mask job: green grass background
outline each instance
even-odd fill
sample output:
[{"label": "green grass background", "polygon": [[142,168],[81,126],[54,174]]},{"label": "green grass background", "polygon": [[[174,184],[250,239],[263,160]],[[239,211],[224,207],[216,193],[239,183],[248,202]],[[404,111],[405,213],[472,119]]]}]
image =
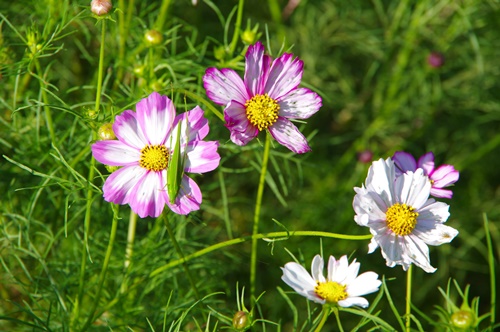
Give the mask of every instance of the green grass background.
[{"label": "green grass background", "polygon": [[[452,243],[431,249],[431,264],[439,269],[432,275],[415,268],[413,306],[435,320],[434,306],[446,303],[437,288],[445,288],[451,277],[463,288],[470,283],[470,297],[480,297],[479,314],[490,312],[492,296],[484,219],[488,219],[495,260],[499,253],[500,139],[500,20],[499,1],[381,1],[302,0],[289,16],[281,15],[288,1],[245,1],[242,29],[259,24],[260,39],[273,56],[289,50],[305,62],[303,84],[323,96],[323,108],[300,128],[309,139],[313,152],[297,156],[277,144],[273,145],[260,225],[261,232],[284,230],[276,220],[290,230],[312,230],[351,234],[368,234],[353,221],[353,187],[363,184],[369,164],[358,161],[359,152],[371,150],[374,159],[389,157],[400,149],[418,156],[433,150],[437,164],[452,164],[461,172],[450,203],[449,225],[461,233]],[[222,122],[202,103],[209,103],[201,79],[207,66],[230,67],[242,73],[245,44],[239,40],[233,54],[226,51],[233,37],[237,0],[205,1],[193,6],[190,1],[171,1],[164,24],[158,25],[161,1],[135,1],[126,40],[120,49],[119,10],[107,22],[102,108],[94,112],[101,25],[90,14],[88,1],[44,1],[0,3],[0,155],[0,255],[0,331],[68,331],[78,289],[91,156],[89,148],[98,127],[155,90],[172,97],[179,111],[201,104],[211,124],[209,139],[220,141],[221,167],[214,172],[195,177],[205,195],[201,210],[186,217],[167,215],[185,255],[222,241],[251,234],[254,206],[261,161],[263,136],[242,149],[231,143]],[[218,250],[187,263],[201,295],[213,295],[187,311],[197,300],[182,265],[150,278],[150,272],[178,257],[164,225],[164,218],[139,220],[132,264],[126,273],[123,268],[129,209],[121,206],[117,238],[98,309],[105,314],[90,329],[98,331],[205,330],[208,312],[212,314],[209,330],[229,324],[214,311],[230,317],[237,311],[236,289],[249,286],[250,242]],[[264,292],[257,315],[280,325],[265,324],[268,330],[293,330],[293,311],[278,290],[291,291],[281,280],[280,266],[291,260],[290,252],[308,267],[314,254],[357,257],[363,271],[372,270],[384,276],[399,313],[404,314],[405,274],[400,267],[388,268],[379,251],[367,256],[367,241],[351,241],[312,237],[296,237],[272,243],[260,242],[256,292]],[[108,240],[113,213],[99,191],[108,171],[100,163],[92,180],[88,262],[85,273],[85,294],[77,327],[89,316]],[[143,40],[144,32],[155,27],[163,34],[163,44],[154,48],[153,62]],[[299,312],[300,324],[308,317],[306,310],[321,310],[290,291],[289,298]],[[384,319],[397,327],[397,321],[384,298],[379,304]],[[441,52],[446,62],[437,69],[427,63],[430,52]],[[344,312],[340,315],[346,328],[353,328],[359,319]],[[441,330],[419,315],[425,330]],[[47,109],[52,117],[54,142],[46,119]],[[186,99],[180,89],[194,93],[197,97]],[[333,316],[325,331],[335,329]],[[129,287],[126,292],[119,291],[125,282]],[[460,307],[460,297],[451,296]]]}]

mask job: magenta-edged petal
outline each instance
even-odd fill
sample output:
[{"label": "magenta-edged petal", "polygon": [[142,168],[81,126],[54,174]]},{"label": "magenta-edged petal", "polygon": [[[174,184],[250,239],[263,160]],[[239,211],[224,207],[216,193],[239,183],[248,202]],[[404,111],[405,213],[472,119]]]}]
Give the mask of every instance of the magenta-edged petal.
[{"label": "magenta-edged petal", "polygon": [[125,144],[140,150],[146,145],[149,144],[147,140],[139,125],[139,123],[136,117],[136,113],[130,110],[125,110],[121,115],[116,116],[115,121],[113,124],[113,131],[118,139]]},{"label": "magenta-edged petal", "polygon": [[[265,83],[268,70],[268,67],[264,66],[264,47],[260,41],[255,44],[249,46],[245,57],[246,59],[245,66],[244,83],[247,88],[252,96],[258,94],[263,94],[264,83]],[[268,60],[266,58],[266,63]]]},{"label": "magenta-edged petal", "polygon": [[280,107],[279,114],[281,116],[292,119],[304,119],[308,118],[314,114],[319,110],[322,105],[322,100],[320,96],[314,92],[306,88],[299,88],[292,91],[288,94],[283,97],[279,102]]},{"label": "magenta-edged petal", "polygon": [[223,69],[219,70],[213,67],[207,69],[203,79],[203,84],[207,92],[207,96],[214,102],[220,105],[227,105],[232,99],[243,104],[250,99],[249,95],[243,81],[233,69]]},{"label": "magenta-edged petal", "polygon": [[270,97],[276,100],[280,99],[298,86],[301,80],[303,71],[303,62],[297,58],[293,59],[293,54],[286,53],[274,60],[269,71],[268,77],[264,89]]},{"label": "magenta-edged petal", "polygon": [[187,130],[188,138],[187,142],[191,142],[195,140],[200,140],[204,139],[209,132],[209,128],[208,121],[204,116],[204,112],[198,105],[196,107],[189,111],[184,114],[179,115],[178,117],[183,117],[184,121],[187,116],[187,122],[189,123],[189,127]]},{"label": "magenta-edged petal", "polygon": [[224,111],[224,117],[226,122],[226,126],[230,131],[231,135],[230,137],[232,142],[240,146],[245,145],[254,138],[258,135],[258,130],[256,126],[251,125],[246,115],[246,111],[243,105],[237,102],[233,101],[228,104],[228,105]]},{"label": "magenta-edged petal", "polygon": [[428,152],[420,157],[417,164],[417,167],[423,169],[425,175],[428,175],[432,173],[434,169],[434,155],[432,152]]},{"label": "magenta-edged petal", "polygon": [[430,175],[430,179],[433,180],[433,187],[438,188],[442,188],[450,185],[458,181],[459,177],[459,172],[451,165],[441,165]]},{"label": "magenta-edged petal", "polygon": [[156,92],[152,92],[147,98],[143,99],[137,103],[136,108],[137,119],[143,132],[147,139],[149,144],[153,145],[164,144],[167,136],[173,124],[176,112],[173,103],[168,97],[160,95]]},{"label": "magenta-edged petal", "polygon": [[396,166],[396,175],[398,176],[408,171],[412,171],[413,173],[417,168],[417,164],[415,158],[410,154],[406,152],[400,151],[396,151],[398,152],[395,152],[392,158]]},{"label": "magenta-edged petal", "polygon": [[91,147],[94,158],[101,163],[112,166],[118,166],[137,165],[141,155],[138,149],[125,144],[123,142],[115,140],[108,140],[104,141],[98,141],[94,143]]},{"label": "magenta-edged petal", "polygon": [[453,193],[451,190],[441,189],[433,187],[432,187],[430,191],[430,195],[434,197],[451,199],[453,197]]},{"label": "magenta-edged petal", "polygon": [[129,203],[132,210],[139,215],[139,217],[144,218],[148,216],[153,217],[158,217],[163,211],[167,198],[165,185],[166,171],[158,172],[148,171],[132,190],[130,197],[131,198]]},{"label": "magenta-edged petal", "polygon": [[218,166],[220,161],[220,157],[217,151],[218,146],[218,142],[214,141],[197,141],[187,146],[186,155],[185,171],[192,173],[203,173],[214,170]]},{"label": "magenta-edged petal", "polygon": [[128,204],[130,201],[130,197],[132,190],[137,183],[142,180],[146,173],[145,169],[139,166],[127,166],[117,170],[109,175],[103,187],[104,199],[109,202],[117,204]]},{"label": "magenta-edged petal", "polygon": [[284,118],[279,117],[276,123],[269,127],[269,131],[275,140],[295,153],[301,154],[307,152],[311,150],[304,135],[300,132],[292,122]]},{"label": "magenta-edged petal", "polygon": [[182,179],[180,189],[177,197],[173,205],[167,200],[168,205],[172,211],[178,214],[186,215],[192,211],[199,210],[202,200],[202,195],[199,187],[194,180],[185,175],[184,175]]}]

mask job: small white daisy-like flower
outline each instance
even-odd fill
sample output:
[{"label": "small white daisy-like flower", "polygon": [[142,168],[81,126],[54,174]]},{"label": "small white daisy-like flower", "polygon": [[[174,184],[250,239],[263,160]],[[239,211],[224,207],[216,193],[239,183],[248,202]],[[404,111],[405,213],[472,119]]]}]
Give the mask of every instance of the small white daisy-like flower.
[{"label": "small white daisy-like flower", "polygon": [[418,266],[428,273],[433,273],[436,269],[430,265],[429,250],[427,245],[439,245],[450,242],[459,233],[456,229],[443,225],[449,216],[448,205],[430,198],[431,183],[421,168],[396,176],[396,168],[393,160],[389,158],[385,160],[381,159],[372,163],[364,186],[354,189],[356,193],[353,203],[353,207],[356,213],[354,219],[359,225],[369,227],[373,237],[369,246],[369,254],[380,246],[382,254],[386,260],[387,266],[392,267],[400,264],[406,271],[412,263]]},{"label": "small white daisy-like flower", "polygon": [[288,262],[282,269],[283,273],[282,280],[291,287],[299,294],[312,301],[322,304],[335,304],[342,307],[359,306],[364,308],[368,307],[369,303],[366,299],[360,296],[378,291],[381,283],[376,272],[366,272],[358,276],[360,265],[355,260],[349,265],[346,254],[337,260],[332,256],[329,257],[328,265],[327,269],[328,273],[326,279],[323,275],[324,261],[320,255],[316,255],[312,262],[310,275],[302,265],[295,262]]}]

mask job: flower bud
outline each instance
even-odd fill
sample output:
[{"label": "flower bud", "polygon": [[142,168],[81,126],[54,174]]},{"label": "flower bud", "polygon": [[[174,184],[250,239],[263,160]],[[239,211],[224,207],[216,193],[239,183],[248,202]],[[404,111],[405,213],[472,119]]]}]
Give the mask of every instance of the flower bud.
[{"label": "flower bud", "polygon": [[159,32],[156,30],[149,30],[145,33],[144,38],[147,45],[148,46],[155,46],[160,45],[163,41],[163,35]]},{"label": "flower bud", "polygon": [[373,158],[373,154],[372,151],[368,150],[364,150],[364,151],[358,153],[358,161],[362,163],[371,163]]},{"label": "flower bud", "polygon": [[474,326],[474,323],[475,319],[474,315],[471,311],[467,310],[459,310],[452,314],[451,319],[451,323],[456,327],[462,329],[467,329]]},{"label": "flower bud", "polygon": [[248,328],[250,324],[249,313],[244,311],[239,311],[233,316],[233,320],[232,322],[233,328],[234,328],[239,331],[243,331],[247,329]]},{"label": "flower bud", "polygon": [[112,4],[110,0],[92,0],[91,3],[91,10],[95,15],[100,16],[108,14],[109,12],[112,8]]},{"label": "flower bud", "polygon": [[98,135],[100,140],[113,140],[117,137],[115,135],[112,127],[112,123],[104,123],[98,130]]},{"label": "flower bud", "polygon": [[243,43],[247,45],[251,45],[255,43],[260,37],[261,33],[258,32],[259,24],[256,24],[252,29],[249,21],[248,20],[246,29],[241,33],[241,39]]},{"label": "flower bud", "polygon": [[428,55],[427,61],[430,66],[434,68],[438,68],[444,65],[444,61],[445,61],[444,55],[438,52],[433,52]]},{"label": "flower bud", "polygon": [[221,61],[225,59],[226,55],[226,51],[224,47],[222,45],[215,48],[214,49],[214,56],[217,60]]},{"label": "flower bud", "polygon": [[109,171],[107,172],[112,173],[120,168],[119,166],[115,166],[105,165],[105,168]]}]

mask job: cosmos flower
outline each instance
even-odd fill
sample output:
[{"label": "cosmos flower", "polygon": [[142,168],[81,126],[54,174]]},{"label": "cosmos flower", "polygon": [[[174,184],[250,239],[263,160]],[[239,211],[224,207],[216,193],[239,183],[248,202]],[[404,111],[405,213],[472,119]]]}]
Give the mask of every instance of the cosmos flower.
[{"label": "cosmos flower", "polygon": [[414,172],[409,171],[397,177],[394,161],[389,157],[386,161],[381,159],[372,163],[364,186],[354,189],[356,193],[353,203],[354,210],[356,214],[354,218],[359,225],[369,227],[373,237],[369,246],[369,253],[374,252],[379,246],[388,266],[402,265],[404,271],[413,263],[429,273],[437,270],[430,265],[428,245],[435,246],[450,242],[459,232],[453,228],[443,225],[449,216],[448,205],[430,198],[431,183],[420,168]]},{"label": "cosmos flower", "polygon": [[411,154],[401,151],[397,151],[392,158],[396,166],[396,175],[398,176],[408,171],[414,172],[419,168],[423,169],[424,175],[427,175],[431,183],[431,189],[430,194],[435,197],[444,198],[452,198],[453,194],[451,190],[441,189],[451,185],[459,179],[459,172],[451,165],[442,165],[436,168],[434,165],[434,153],[429,152],[420,157],[417,162]]},{"label": "cosmos flower", "polygon": [[298,88],[303,72],[303,62],[297,58],[293,58],[293,54],[286,53],[274,60],[269,56],[264,54],[264,47],[260,41],[249,47],[246,54],[246,61],[244,79],[242,80],[234,70],[225,68],[220,70],[216,68],[208,68],[203,78],[204,86],[210,99],[217,104],[225,106],[224,115],[226,126],[230,131],[230,138],[237,145],[245,145],[258,135],[260,131],[268,130],[274,139],[295,153],[303,153],[311,151],[306,139],[290,119],[307,119],[318,111],[322,102],[320,96],[306,88]]},{"label": "cosmos flower", "polygon": [[311,263],[311,276],[302,265],[294,262],[287,263],[282,269],[283,273],[282,280],[291,287],[299,294],[312,301],[322,304],[335,304],[342,307],[359,306],[364,308],[368,307],[369,303],[366,299],[360,296],[376,292],[381,284],[377,274],[373,272],[366,272],[358,276],[360,265],[355,259],[350,265],[346,255],[342,256],[338,261],[330,255],[327,269],[328,273],[326,279],[323,274],[324,261],[320,255],[316,255]]},{"label": "cosmos flower", "polygon": [[[117,116],[113,125],[113,130],[118,140],[97,141],[92,146],[92,152],[96,160],[109,166],[122,166],[110,175],[103,186],[104,200],[118,204],[129,204],[132,210],[142,217],[159,217],[166,203],[172,211],[179,214],[187,214],[191,211],[198,210],[202,200],[201,192],[198,185],[184,173],[203,173],[213,170],[218,166],[220,158],[217,152],[218,141],[202,141],[210,130],[202,109],[197,106],[194,109],[176,116],[176,111],[172,102],[169,98],[154,92],[136,104],[136,112],[128,110]],[[180,142],[180,155],[184,160],[184,169],[179,171],[182,175],[177,196],[172,199],[167,192],[167,169],[176,144],[179,127],[181,131]]]}]

